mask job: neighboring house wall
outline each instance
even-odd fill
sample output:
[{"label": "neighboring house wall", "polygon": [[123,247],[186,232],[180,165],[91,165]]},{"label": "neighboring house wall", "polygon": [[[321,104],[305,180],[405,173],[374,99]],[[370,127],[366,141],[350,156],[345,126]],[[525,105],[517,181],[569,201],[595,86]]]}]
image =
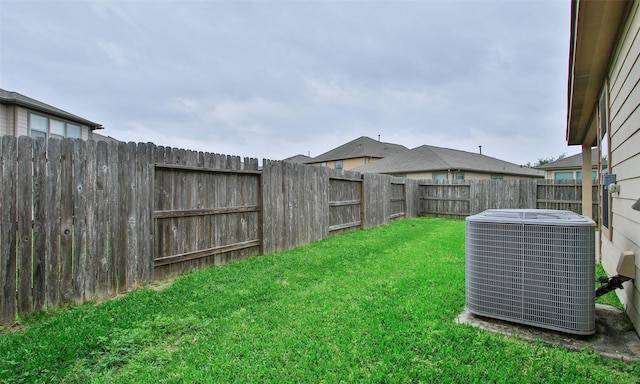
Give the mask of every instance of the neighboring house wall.
[{"label": "neighboring house wall", "polygon": [[347,159],[343,160],[343,170],[350,170],[359,166],[378,160],[379,159],[373,158],[354,158],[352,159]]},{"label": "neighboring house wall", "polygon": [[70,123],[81,127],[81,139],[87,140],[91,138],[91,131],[87,125],[83,125],[73,121],[60,118],[52,115],[37,111],[32,111],[24,107],[18,106],[12,106],[6,109],[15,109],[13,116],[15,116],[15,124],[8,124],[4,130],[8,134],[14,135],[14,128],[17,136],[30,136],[31,132],[29,124],[29,120],[30,114],[33,114],[64,123]]},{"label": "neighboring house wall", "polygon": [[[350,170],[359,166],[361,166],[372,162],[378,160],[377,158],[351,158],[353,159],[348,159],[333,161],[327,161],[325,166],[329,168],[334,169]],[[323,162],[319,162],[315,163],[309,163],[309,165],[319,166],[323,166]],[[339,167],[339,162],[342,162],[342,168]]]},{"label": "neighboring house wall", "polygon": [[14,122],[16,115],[16,106],[0,104],[0,135],[15,135],[15,130],[14,132],[15,126]]},{"label": "neighboring house wall", "polygon": [[8,125],[9,127],[7,120],[8,108],[9,110],[8,106],[2,105],[0,105],[0,135],[5,135],[9,133],[7,132],[6,132]]},{"label": "neighboring house wall", "polygon": [[7,134],[18,136],[29,136],[28,127],[28,120],[25,109],[17,106],[10,106],[12,118],[11,125],[6,127]]},{"label": "neighboring house wall", "polygon": [[603,236],[601,240],[601,255],[604,268],[610,274],[614,274],[621,252],[631,250],[635,252],[636,279],[624,284],[624,290],[616,290],[621,301],[627,308],[628,313],[638,332],[640,331],[640,212],[632,209],[632,205],[640,196],[640,57],[640,6],[636,0],[629,12],[629,16],[620,36],[608,73],[609,127],[609,144],[604,143],[604,148],[610,148],[610,173],[617,175],[617,183],[620,187],[620,192],[611,194],[611,207],[610,238]]}]

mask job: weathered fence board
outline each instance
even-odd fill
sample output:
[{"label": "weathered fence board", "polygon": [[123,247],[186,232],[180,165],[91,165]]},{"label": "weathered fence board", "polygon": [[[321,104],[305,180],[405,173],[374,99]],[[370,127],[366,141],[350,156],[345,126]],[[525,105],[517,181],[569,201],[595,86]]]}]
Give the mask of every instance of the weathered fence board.
[{"label": "weathered fence board", "polygon": [[[60,294],[62,303],[68,303],[72,301],[73,297],[73,272],[72,268],[73,264],[73,204],[74,191],[72,177],[73,173],[72,169],[73,165],[72,159],[75,148],[75,142],[70,140],[62,140],[60,154],[60,176],[61,180],[60,189],[60,221],[61,225],[60,230]],[[56,145],[57,143],[51,144]]]},{"label": "weathered fence board", "polygon": [[17,253],[16,241],[17,229],[15,224],[17,220],[16,193],[17,157],[17,140],[15,137],[5,136],[2,139],[2,185],[1,234],[2,240],[0,244],[1,248],[0,259],[0,300],[2,320],[3,324],[10,324],[15,320],[16,310],[16,283]]},{"label": "weathered fence board", "polygon": [[73,234],[72,238],[73,244],[73,259],[72,263],[73,269],[72,275],[73,297],[73,302],[80,303],[84,301],[84,288],[86,275],[85,271],[87,257],[86,250],[86,220],[87,186],[85,160],[87,156],[86,151],[86,142],[79,140],[74,142],[73,167],[72,177],[74,190],[73,199]]},{"label": "weathered fence board", "polygon": [[123,191],[123,187],[120,183],[120,172],[121,164],[119,147],[122,143],[109,142],[108,145],[108,158],[107,158],[109,170],[108,181],[107,205],[109,210],[109,235],[107,245],[109,251],[107,260],[108,264],[107,269],[106,283],[109,285],[107,289],[112,294],[116,294],[123,291],[124,287],[118,274],[120,261],[123,257],[122,252],[122,244],[125,237],[124,226],[118,221],[121,214],[120,206],[121,204],[121,195]]},{"label": "weathered fence board", "polygon": [[44,189],[47,214],[43,215],[44,222],[42,224],[46,229],[46,239],[47,241],[45,249],[46,271],[46,307],[56,307],[61,301],[60,279],[61,277],[59,273],[61,264],[60,240],[61,226],[61,197],[60,153],[61,149],[59,143],[54,144],[48,143],[46,151],[47,162],[46,165],[46,185]]},{"label": "weathered fence board", "polygon": [[18,314],[21,318],[26,314],[31,313],[32,309],[31,281],[32,277],[32,227],[31,223],[32,219],[32,182],[33,178],[32,169],[32,145],[33,141],[28,137],[20,137],[18,141],[17,194],[18,232],[17,234],[18,242]]},{"label": "weathered fence board", "polygon": [[[95,233],[109,233],[110,229],[109,223],[110,217],[109,196],[110,190],[110,167],[107,143],[103,141],[99,141],[96,146],[96,153],[94,169],[95,175],[94,207],[93,214],[93,221]],[[112,268],[112,258],[108,250],[108,243],[107,236],[92,236],[90,251],[94,262],[94,297],[100,299],[111,296],[113,291],[113,287],[109,278],[110,269]],[[93,300],[89,295],[86,299]]]},{"label": "weathered fence board", "polygon": [[34,142],[33,151],[33,214],[34,218],[33,225],[33,311],[40,311],[46,307],[46,256],[47,234],[46,229],[44,225],[49,207],[46,199],[44,186],[46,181],[46,142],[43,138],[39,138]]},{"label": "weathered fence board", "polygon": [[121,186],[125,194],[121,200],[121,206],[123,210],[120,220],[121,224],[125,229],[125,241],[123,253],[131,257],[122,258],[121,266],[124,268],[119,271],[122,275],[121,280],[124,284],[124,291],[136,285],[136,272],[138,267],[137,246],[138,219],[137,215],[138,201],[136,193],[137,186],[136,149],[135,143],[126,143],[123,153],[124,155],[120,160],[125,166],[120,168],[122,171],[119,176],[122,175]]},{"label": "weathered fence board", "polygon": [[103,236],[98,236],[98,231],[96,219],[97,207],[96,197],[98,188],[97,183],[97,166],[96,162],[97,156],[97,144],[94,140],[86,142],[85,169],[85,178],[86,182],[85,193],[86,205],[93,208],[87,209],[85,226],[86,236],[86,242],[85,247],[86,251],[84,275],[84,285],[82,288],[84,301],[90,301],[94,299],[96,294],[96,278],[97,260],[101,252],[96,245],[97,239]]}]

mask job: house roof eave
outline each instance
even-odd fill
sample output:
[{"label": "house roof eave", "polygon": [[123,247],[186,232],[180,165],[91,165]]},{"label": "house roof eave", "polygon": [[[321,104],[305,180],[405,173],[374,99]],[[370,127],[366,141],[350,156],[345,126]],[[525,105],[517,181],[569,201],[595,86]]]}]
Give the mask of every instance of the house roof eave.
[{"label": "house roof eave", "polygon": [[611,60],[611,56],[621,29],[627,16],[631,2],[618,0],[614,1],[587,1],[573,0],[571,12],[571,28],[568,85],[568,111],[566,133],[566,138],[568,145],[584,145],[595,146],[597,142],[597,126],[593,118],[599,95],[604,83],[607,69]]}]

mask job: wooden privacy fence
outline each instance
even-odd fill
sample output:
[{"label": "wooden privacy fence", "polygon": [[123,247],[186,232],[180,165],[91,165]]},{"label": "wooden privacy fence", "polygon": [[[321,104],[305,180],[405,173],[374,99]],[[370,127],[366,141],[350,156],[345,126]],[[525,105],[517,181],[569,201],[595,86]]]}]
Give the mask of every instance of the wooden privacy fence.
[{"label": "wooden privacy fence", "polygon": [[[582,213],[582,188],[581,181],[577,180],[514,179],[514,180],[421,181],[420,186],[421,215],[427,215],[463,217],[479,213],[487,209],[556,209],[572,211],[578,213]],[[594,217],[597,221],[597,208],[598,188],[596,184],[592,190],[592,206]]]},{"label": "wooden privacy fence", "polygon": [[318,241],[339,233],[383,225],[398,218],[431,215],[463,216],[491,208],[547,208],[580,210],[580,185],[539,180],[512,180],[440,183],[396,178],[386,175],[358,173],[264,159],[261,171],[257,159],[198,152],[146,144],[97,142],[66,139],[60,141],[4,136],[1,141],[0,194],[0,324],[11,324],[19,316],[69,303],[81,303],[114,296],[155,279],[211,265],[219,265],[251,256],[276,252]]},{"label": "wooden privacy fence", "polygon": [[96,142],[66,139],[60,141],[4,136],[0,148],[2,157],[0,195],[0,324],[11,324],[19,316],[69,303],[80,303],[111,297],[154,279],[212,265],[218,265],[250,256],[284,250],[325,238],[336,233],[385,224],[394,218],[417,215],[418,204],[403,195],[404,182],[389,176],[364,175],[284,162],[264,160],[263,170],[259,170],[257,160],[145,144]]}]

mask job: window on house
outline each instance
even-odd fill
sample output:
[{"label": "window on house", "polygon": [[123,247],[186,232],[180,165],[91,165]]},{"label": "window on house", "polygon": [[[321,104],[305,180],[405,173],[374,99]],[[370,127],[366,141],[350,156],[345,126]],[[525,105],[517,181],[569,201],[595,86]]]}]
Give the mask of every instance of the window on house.
[{"label": "window on house", "polygon": [[462,180],[466,179],[464,177],[464,172],[455,172],[454,174],[454,178],[457,180]]},{"label": "window on house", "polygon": [[67,123],[67,137],[72,138],[81,138],[81,127],[78,125]]},{"label": "window on house", "polygon": [[434,173],[433,176],[433,180],[447,180],[447,173],[445,172],[441,173]]},{"label": "window on house", "polygon": [[501,175],[491,175],[491,179],[494,180],[502,180],[503,178],[503,176]]},{"label": "window on house", "polygon": [[29,123],[31,134],[31,136],[35,138],[40,137],[47,137],[48,129],[48,119],[42,116],[37,115],[33,114],[29,114]]},{"label": "window on house", "polygon": [[343,161],[341,160],[336,160],[335,163],[335,168],[338,169],[343,169]]},{"label": "window on house", "polygon": [[559,172],[554,172],[554,179],[557,180],[572,180],[573,178],[573,171],[557,171]]},{"label": "window on house", "polygon": [[39,115],[30,112],[29,117],[29,128],[31,137],[35,138],[40,137],[61,139],[66,137],[69,138],[81,138],[81,128],[79,125],[73,124]]},{"label": "window on house", "polygon": [[327,162],[322,162],[321,165],[323,167],[327,167]]},{"label": "window on house", "polygon": [[[577,171],[576,174],[576,179],[581,180],[582,180],[582,175],[583,175],[582,171]],[[597,180],[597,171],[592,171],[592,180]]]}]

